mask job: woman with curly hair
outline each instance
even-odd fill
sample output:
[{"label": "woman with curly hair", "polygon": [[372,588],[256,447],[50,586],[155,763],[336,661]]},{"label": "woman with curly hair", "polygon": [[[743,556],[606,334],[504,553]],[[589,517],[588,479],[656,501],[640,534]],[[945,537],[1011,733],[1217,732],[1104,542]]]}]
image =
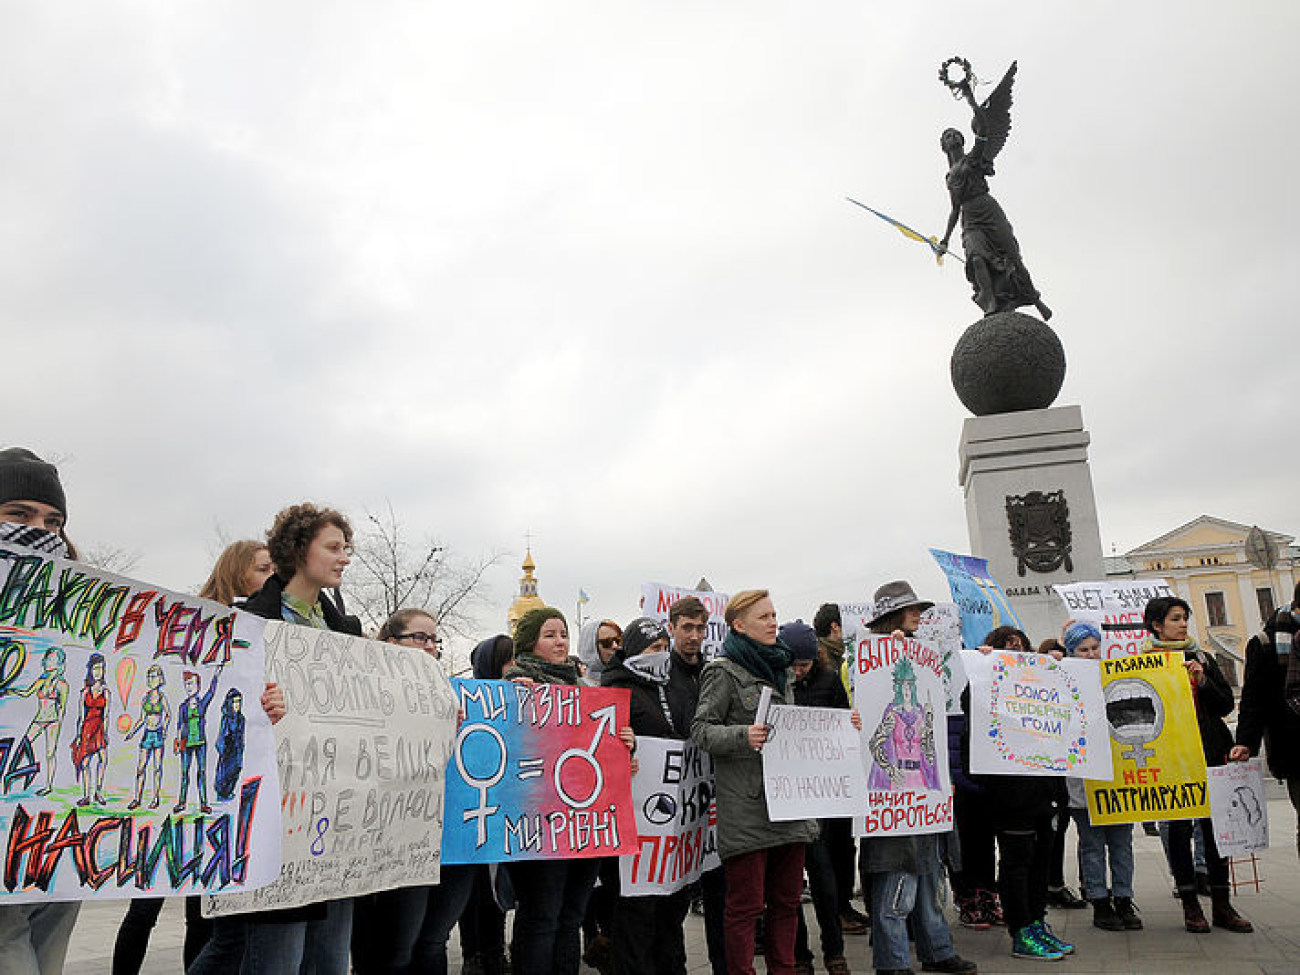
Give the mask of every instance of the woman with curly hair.
[{"label": "woman with curly hair", "polygon": [[[278,514],[267,536],[267,547],[276,570],[244,606],[245,611],[274,620],[360,636],[363,628],[355,617],[347,616],[321,591],[340,586],[343,573],[351,560],[353,530],[345,517],[334,509],[303,503],[288,507]],[[274,975],[298,970],[305,957],[310,959],[317,975],[347,975],[353,904],[351,897],[282,910],[249,914],[242,972],[246,975]]]}]

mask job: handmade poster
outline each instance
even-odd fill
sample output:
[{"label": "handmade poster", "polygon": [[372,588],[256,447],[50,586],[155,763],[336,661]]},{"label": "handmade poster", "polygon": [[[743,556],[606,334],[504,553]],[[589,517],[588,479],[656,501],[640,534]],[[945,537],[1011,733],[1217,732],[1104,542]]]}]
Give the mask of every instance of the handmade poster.
[{"label": "handmade poster", "polygon": [[868,778],[867,815],[854,820],[855,835],[905,835],[946,831],[952,828],[952,795],[948,757],[941,654],[936,648],[915,639],[868,635],[858,638],[853,676],[854,701],[862,720],[861,738]]},{"label": "handmade poster", "polygon": [[773,705],[769,712],[770,737],[761,752],[768,816],[773,821],[857,817],[866,807],[867,784],[866,768],[862,761],[861,736],[851,723],[851,712],[845,709]]},{"label": "handmade poster", "polygon": [[1202,818],[1210,815],[1204,760],[1189,679],[1180,653],[1147,653],[1098,662],[1111,741],[1112,775],[1111,781],[1085,781],[1091,823],[1095,825],[1162,820]]},{"label": "handmade poster", "polygon": [[284,908],[405,886],[434,884],[438,881],[445,773],[455,732],[457,701],[437,660],[420,650],[281,622],[266,624],[267,676],[283,689],[288,713],[275,727],[281,790],[279,802],[284,822],[282,867],[274,884],[249,893],[206,898],[204,914],[219,915]]},{"label": "handmade poster", "polygon": [[626,689],[454,679],[464,716],[447,774],[447,807],[454,812],[443,827],[443,861],[447,863],[488,863],[508,860],[614,856],[637,852],[638,832],[631,799],[630,753],[616,733],[628,723],[629,693]]},{"label": "handmade poster", "polygon": [[946,575],[952,596],[960,611],[962,640],[966,647],[973,649],[983,644],[988,633],[999,626],[1008,625],[1020,628],[1020,622],[1001,587],[989,574],[986,559],[951,553],[932,548],[930,552]]},{"label": "handmade poster", "polygon": [[859,638],[868,635],[870,622],[873,616],[873,604],[869,601],[864,603],[837,603],[841,617],[841,632],[845,647],[845,660],[847,667],[847,674],[851,675],[855,666],[854,661]]},{"label": "handmade poster", "polygon": [[1243,762],[1234,762],[1207,769],[1211,814],[1216,844],[1221,855],[1227,857],[1242,857],[1269,846],[1269,835],[1266,793],[1262,766],[1259,758]]},{"label": "handmade poster", "polygon": [[1102,780],[1113,776],[1106,714],[1100,682],[1098,660],[1068,659],[1058,661],[1048,654],[994,651],[986,656],[974,650],[963,653],[970,682],[971,724],[970,764],[972,773],[1087,777]]},{"label": "handmade poster", "polygon": [[727,632],[724,614],[730,596],[725,593],[694,590],[655,583],[643,583],[642,587],[641,610],[644,615],[668,623],[671,605],[685,596],[693,596],[701,600],[709,614],[708,629],[701,651],[703,657],[706,661],[719,657]]},{"label": "handmade poster", "polygon": [[99,899],[252,889],[276,878],[280,862],[279,792],[270,724],[258,702],[264,686],[263,621],[225,606],[25,549],[0,546],[0,819],[5,855],[0,902]]},{"label": "handmade poster", "polygon": [[943,661],[947,714],[961,714],[960,696],[967,686],[967,678],[962,661],[961,617],[959,609],[955,603],[937,603],[922,614],[920,624],[915,635],[918,640],[934,646],[940,651]]},{"label": "handmade poster", "polygon": [[716,819],[712,757],[691,742],[638,736],[637,743],[638,770],[631,783],[632,806],[636,820],[636,852],[620,857],[621,892],[625,897],[670,894],[697,880],[702,873],[721,865],[716,849]]},{"label": "handmade poster", "polygon": [[1139,654],[1148,635],[1143,624],[1143,610],[1152,598],[1177,596],[1174,590],[1164,579],[1146,579],[1065,584],[1052,587],[1065,605],[1067,618],[1095,625],[1102,633],[1102,659]]}]

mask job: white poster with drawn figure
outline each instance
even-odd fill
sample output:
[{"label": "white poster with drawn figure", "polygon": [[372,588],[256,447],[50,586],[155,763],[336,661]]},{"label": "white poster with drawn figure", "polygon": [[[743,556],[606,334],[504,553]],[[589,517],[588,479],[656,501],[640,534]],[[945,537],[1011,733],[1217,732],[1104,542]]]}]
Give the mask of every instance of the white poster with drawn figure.
[{"label": "white poster with drawn figure", "polygon": [[1232,762],[1207,769],[1210,808],[1216,844],[1221,855],[1227,857],[1249,856],[1253,852],[1267,848],[1269,844],[1269,832],[1266,791],[1261,761],[1257,758],[1244,762]]},{"label": "white poster with drawn figure", "polygon": [[936,647],[942,656],[944,683],[947,700],[946,710],[949,715],[962,713],[960,702],[961,695],[967,685],[967,677],[962,660],[961,617],[960,610],[955,602],[937,603],[922,614],[916,636],[918,640]]}]

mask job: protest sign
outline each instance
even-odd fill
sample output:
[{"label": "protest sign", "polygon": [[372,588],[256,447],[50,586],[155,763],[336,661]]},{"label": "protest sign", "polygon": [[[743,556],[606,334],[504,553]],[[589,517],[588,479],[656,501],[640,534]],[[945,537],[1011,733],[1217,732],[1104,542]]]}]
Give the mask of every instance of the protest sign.
[{"label": "protest sign", "polygon": [[621,892],[624,897],[670,894],[697,880],[702,873],[721,865],[716,848],[713,758],[692,742],[638,736],[637,743],[638,770],[631,783],[632,805],[636,815],[637,852],[620,857]]},{"label": "protest sign", "polygon": [[960,697],[968,682],[961,656],[962,644],[960,611],[955,603],[938,603],[923,613],[915,637],[922,642],[932,645],[938,649],[942,657],[947,714],[961,714]]},{"label": "protest sign", "polygon": [[862,761],[861,734],[851,726],[851,712],[845,709],[773,705],[769,713],[770,737],[761,750],[768,817],[774,821],[860,816],[866,807],[866,768]]},{"label": "protest sign", "polygon": [[636,852],[638,836],[630,789],[630,754],[616,733],[628,723],[629,695],[627,689],[458,679],[453,682],[466,717],[457,737],[447,776],[447,806],[455,811],[443,828],[443,861],[447,863],[488,863],[508,860],[611,856]]},{"label": "protest sign", "polygon": [[854,703],[861,716],[864,759],[868,768],[867,815],[854,820],[855,835],[903,835],[946,831],[952,828],[952,796],[948,757],[941,656],[936,648],[911,638],[867,635],[858,638],[853,675]]},{"label": "protest sign", "polygon": [[1112,781],[1085,781],[1091,824],[1095,825],[1162,820],[1202,818],[1209,815],[1205,765],[1189,680],[1180,653],[1149,653],[1098,662],[1111,740]]},{"label": "protest sign", "polygon": [[445,775],[455,730],[457,703],[449,683],[436,659],[420,650],[282,622],[266,623],[267,676],[283,689],[288,714],[275,727],[284,824],[282,868],[275,884],[247,894],[207,898],[204,914],[219,915],[289,907],[410,885],[433,884],[438,881]]},{"label": "protest sign", "polygon": [[1269,834],[1266,793],[1262,766],[1259,758],[1244,762],[1233,762],[1208,769],[1209,800],[1216,845],[1221,856],[1228,857],[1246,856],[1269,845]]},{"label": "protest sign", "polygon": [[1019,628],[1021,624],[1001,587],[989,574],[986,558],[955,554],[932,548],[930,552],[946,575],[953,599],[960,611],[962,640],[966,647],[973,649],[984,643],[987,634],[999,626],[1010,625]]},{"label": "protest sign", "polygon": [[855,657],[858,640],[869,634],[869,626],[874,613],[871,601],[864,603],[838,603],[841,619],[841,633],[845,648],[845,662],[847,666],[847,672],[851,675],[855,667]]},{"label": "protest sign", "polygon": [[258,703],[264,684],[263,621],[225,606],[26,549],[0,546],[0,822],[6,855],[0,902],[97,899],[251,888],[270,882],[280,871],[279,791],[270,723]]},{"label": "protest sign", "polygon": [[972,650],[964,652],[966,670],[970,681],[970,771],[976,774],[1067,775],[1104,780],[1113,775],[1106,715],[1097,660],[1065,659],[1058,661],[1048,654],[995,651],[987,655]]},{"label": "protest sign", "polygon": [[708,629],[701,651],[703,658],[707,661],[720,655],[723,642],[727,634],[724,612],[730,596],[724,593],[694,590],[653,583],[642,583],[641,607],[643,615],[668,623],[671,605],[683,597],[694,596],[701,601],[709,614]]},{"label": "protest sign", "polygon": [[1101,659],[1139,654],[1148,635],[1143,622],[1143,613],[1147,602],[1156,597],[1172,597],[1178,595],[1164,579],[1131,580],[1071,583],[1052,587],[1065,605],[1068,618],[1096,626],[1102,634]]}]

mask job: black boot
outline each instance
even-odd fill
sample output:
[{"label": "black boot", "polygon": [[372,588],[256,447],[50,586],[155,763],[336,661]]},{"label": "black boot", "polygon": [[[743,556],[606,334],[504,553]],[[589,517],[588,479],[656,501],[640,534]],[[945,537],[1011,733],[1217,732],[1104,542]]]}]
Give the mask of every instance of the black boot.
[{"label": "black boot", "polygon": [[1130,897],[1116,897],[1113,901],[1115,910],[1125,930],[1142,930],[1143,922],[1138,916],[1136,907]]},{"label": "black boot", "polygon": [[1091,902],[1094,910],[1093,925],[1103,930],[1110,931],[1123,931],[1125,926],[1110,898],[1106,897],[1095,899]]}]

